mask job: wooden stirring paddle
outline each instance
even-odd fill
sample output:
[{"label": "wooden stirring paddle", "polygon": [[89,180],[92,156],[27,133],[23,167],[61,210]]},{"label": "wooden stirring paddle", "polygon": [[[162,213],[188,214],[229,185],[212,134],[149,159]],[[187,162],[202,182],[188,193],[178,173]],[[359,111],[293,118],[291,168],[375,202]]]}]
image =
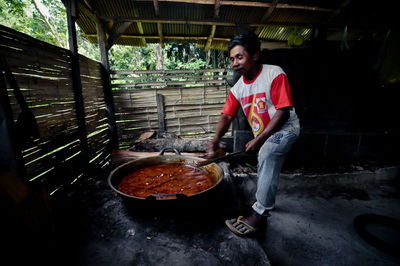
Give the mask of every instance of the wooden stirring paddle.
[{"label": "wooden stirring paddle", "polygon": [[224,160],[226,160],[238,154],[246,152],[244,151],[246,150],[242,150],[235,152],[216,158],[209,159],[202,161],[196,162],[196,166],[201,167],[209,164],[212,163]]}]

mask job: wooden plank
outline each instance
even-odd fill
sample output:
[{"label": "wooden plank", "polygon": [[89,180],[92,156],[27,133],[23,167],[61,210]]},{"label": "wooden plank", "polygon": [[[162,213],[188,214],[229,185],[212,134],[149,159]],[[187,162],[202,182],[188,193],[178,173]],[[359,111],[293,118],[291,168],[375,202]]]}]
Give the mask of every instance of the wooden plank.
[{"label": "wooden plank", "polygon": [[[25,158],[25,163],[27,170],[27,174],[31,173],[38,172],[44,167],[44,168],[48,167],[55,166],[55,162],[59,163],[65,160],[75,154],[79,152],[79,147],[78,143],[75,145],[66,147],[57,151],[56,150],[48,150],[40,149],[34,156],[30,156]],[[55,151],[54,152],[50,154],[51,151]]]},{"label": "wooden plank", "polygon": [[69,69],[68,64],[71,60],[61,60],[54,56],[56,55],[39,55],[28,53],[23,52],[17,53],[8,53],[10,52],[6,53],[7,56],[10,60],[10,64],[12,67],[17,66],[26,66],[28,67],[37,65],[53,69],[51,68],[62,70],[67,70]]},{"label": "wooden plank", "polygon": [[[167,87],[147,88],[143,88],[139,89],[133,88],[124,88],[126,89],[117,88],[113,91],[117,94],[118,93],[124,93],[129,92],[133,93],[142,92],[156,91],[159,93],[164,93],[164,91],[171,91],[183,89],[187,89],[189,87],[182,86],[178,87]],[[217,89],[217,88],[226,90],[224,89],[226,88],[226,84],[216,85],[208,85],[206,86],[202,85],[198,85],[192,84],[195,85],[190,87],[190,88],[194,89],[196,88],[200,89],[207,88],[213,88]]]},{"label": "wooden plank", "polygon": [[[158,152],[134,152],[127,150],[113,150],[112,155],[112,164],[119,164],[130,161],[149,157],[158,156]],[[205,155],[205,153],[201,152],[194,153],[182,152],[181,155],[184,156],[201,157]],[[174,155],[174,153],[168,152],[163,153],[166,155]]]},{"label": "wooden plank", "polygon": [[227,77],[227,75],[225,74],[217,74],[209,73],[211,74],[194,73],[186,74],[188,73],[174,74],[170,74],[170,75],[163,73],[158,74],[160,75],[152,76],[147,75],[145,76],[138,76],[120,77],[116,77],[112,78],[112,81],[114,81],[114,84],[119,84],[115,81],[126,80],[135,80],[140,81],[145,80],[149,81],[150,80],[159,80],[157,79],[166,80],[164,79],[172,80],[176,79],[205,80],[216,79],[220,78],[222,79]]},{"label": "wooden plank", "polygon": [[166,130],[165,113],[164,107],[165,105],[164,96],[161,94],[157,94],[156,97],[157,104],[158,122],[158,127],[159,131],[164,131]]},{"label": "wooden plank", "polygon": [[16,54],[6,55],[10,63],[10,67],[13,69],[17,67],[22,68],[36,68],[40,67],[45,68],[57,70],[61,73],[66,73],[63,75],[67,76],[70,71],[69,61],[65,61],[57,60],[52,57],[48,57],[44,56],[40,57],[34,56],[27,54],[21,53]]},{"label": "wooden plank", "polygon": [[172,81],[152,82],[140,82],[136,83],[116,84],[112,84],[112,88],[140,88],[146,86],[169,86],[182,85],[187,84],[185,85],[192,84],[205,84],[203,85],[210,84],[224,84],[227,82],[224,80],[212,79],[214,80],[210,80],[204,81],[205,80],[187,81]]},{"label": "wooden plank", "polygon": [[[226,100],[226,95],[225,91],[219,91],[211,93],[204,93],[203,91],[189,90],[184,90],[181,92],[177,90],[177,91],[165,93],[163,91],[159,93],[165,96],[166,104],[171,104],[171,103],[175,104],[179,102],[183,98],[190,100],[192,94],[193,95],[192,99],[197,100],[202,99],[210,99],[210,100],[214,98],[219,100],[221,99]],[[152,91],[151,95],[144,92],[140,92],[138,93],[134,93],[123,95],[119,94],[115,97],[117,102],[129,101],[134,100],[151,101],[155,102],[155,98]],[[205,101],[206,104],[209,101]]]},{"label": "wooden plank", "polygon": [[224,103],[220,104],[206,103],[198,105],[184,104],[179,104],[166,106],[166,110],[167,112],[172,111],[188,110],[196,108],[203,109],[203,110],[210,109],[217,109],[223,107]]},{"label": "wooden plank", "polygon": [[[272,3],[267,2],[249,1],[224,0],[220,0],[219,5],[241,6],[250,7],[254,7],[267,8],[272,6]],[[294,9],[307,10],[323,12],[334,12],[334,10],[332,9],[319,7],[319,6],[296,5],[290,4],[282,4],[277,4],[277,8],[282,9]],[[181,3],[196,4],[215,5],[215,0],[195,0],[197,1],[189,0],[157,0],[160,2],[170,2]],[[145,1],[143,2],[154,1],[152,0],[136,0],[139,1]]]},{"label": "wooden plank", "polygon": [[64,136],[65,141],[62,141],[61,137],[54,138],[47,142],[41,143],[32,150],[31,150],[29,154],[24,155],[24,159],[26,167],[30,167],[28,172],[32,172],[35,168],[41,167],[43,160],[49,160],[49,158],[53,158],[60,155],[65,153],[65,157],[63,154],[62,158],[67,158],[73,154],[79,151],[79,143],[77,139],[73,140],[73,135],[69,134],[63,134],[58,136]]},{"label": "wooden plank", "polygon": [[132,23],[133,22],[123,22],[113,34],[108,38],[107,43],[107,49],[109,50],[115,43],[119,38],[126,30]]},{"label": "wooden plank", "polygon": [[[79,152],[79,141],[71,146],[63,147],[64,143],[72,138],[77,141],[77,124],[71,80],[71,59],[70,52],[64,49],[59,49],[46,45],[22,34],[13,35],[7,33],[3,34],[4,27],[0,26],[1,38],[0,45],[1,49],[0,53],[6,53],[12,63],[12,69],[32,110],[37,117],[40,133],[40,139],[35,140],[35,144],[24,152],[25,159],[28,163],[30,175],[38,175],[45,173],[39,179],[57,187],[63,182],[67,182],[71,178],[69,172],[79,172],[79,166],[82,160],[81,154],[70,159],[67,158]],[[97,155],[105,149],[103,145],[108,142],[107,126],[105,124],[105,106],[102,95],[102,86],[98,62],[79,56],[79,65],[82,66],[81,83],[85,89],[83,95],[85,104],[84,108],[87,112],[84,118],[90,130],[88,134],[103,129],[99,134],[90,135],[90,145],[94,150],[89,152]],[[13,104],[13,112],[19,114],[19,108],[13,96],[9,97]],[[104,161],[107,155],[101,155],[97,161]],[[59,135],[63,135],[63,139],[53,139]],[[53,169],[48,166],[58,164]],[[63,172],[63,169],[72,169],[67,171]],[[50,153],[52,148],[55,153]]]},{"label": "wooden plank", "polygon": [[101,76],[103,80],[103,89],[104,97],[108,112],[107,115],[111,132],[111,138],[112,142],[111,144],[112,148],[118,148],[118,129],[116,124],[115,111],[115,106],[112,87],[110,77],[110,71],[108,55],[108,51],[106,45],[106,32],[103,23],[97,16],[96,21],[97,41],[99,46],[101,63]]},{"label": "wooden plank", "polygon": [[10,56],[16,56],[19,54],[23,54],[31,57],[35,59],[39,59],[42,58],[47,59],[51,59],[51,58],[55,61],[59,62],[60,64],[64,62],[70,62],[69,55],[64,53],[64,51],[56,51],[48,50],[45,48],[41,49],[36,46],[32,45],[31,43],[27,44],[22,43],[18,40],[14,40],[6,39],[0,35],[0,45],[2,49],[1,52],[6,54]]},{"label": "wooden plank", "polygon": [[67,0],[66,5],[68,28],[68,40],[71,54],[71,58],[72,80],[75,103],[75,107],[77,118],[79,136],[83,162],[82,163],[85,167],[88,163],[88,155],[87,132],[85,120],[85,112],[83,99],[82,92],[82,86],[80,72],[79,56],[78,51],[76,31],[76,17],[72,15],[74,15],[76,4],[75,0]]},{"label": "wooden plank", "polygon": [[215,115],[219,116],[221,114],[222,108],[221,106],[221,108],[217,108],[209,110],[205,109],[199,109],[183,111],[177,111],[169,112],[167,111],[165,117],[166,115],[167,124],[169,121],[169,119],[179,117],[190,117],[195,118],[198,116],[204,116]]},{"label": "wooden plank", "polygon": [[137,124],[142,121],[146,122],[151,121],[155,121],[153,122],[158,123],[158,113],[156,112],[152,113],[145,113],[141,115],[129,114],[124,115],[122,116],[118,116],[118,123],[126,123],[133,126]]},{"label": "wooden plank", "polygon": [[227,72],[227,69],[221,68],[223,69],[204,69],[184,70],[124,70],[122,71],[120,70],[113,71],[109,72],[113,75],[130,74],[161,74],[165,73],[169,74],[178,73],[195,73],[214,72]]},{"label": "wooden plank", "polygon": [[[71,82],[65,79],[50,79],[41,77],[25,75],[15,74],[14,75],[19,84],[21,84],[20,87],[24,87],[28,88],[32,90],[35,89],[39,91],[47,91],[47,93],[53,93],[54,88],[59,89],[59,88],[63,88],[66,90],[70,90],[72,95],[72,88],[70,84]],[[48,88],[53,88],[53,90],[48,90]]]},{"label": "wooden plank", "polygon": [[38,50],[53,51],[63,54],[67,56],[69,55],[68,50],[59,47],[40,40],[34,38],[28,35],[24,34],[20,32],[4,26],[0,25],[0,32],[1,32],[0,36],[10,39],[14,40],[18,43],[26,43],[31,47],[38,47]]}]

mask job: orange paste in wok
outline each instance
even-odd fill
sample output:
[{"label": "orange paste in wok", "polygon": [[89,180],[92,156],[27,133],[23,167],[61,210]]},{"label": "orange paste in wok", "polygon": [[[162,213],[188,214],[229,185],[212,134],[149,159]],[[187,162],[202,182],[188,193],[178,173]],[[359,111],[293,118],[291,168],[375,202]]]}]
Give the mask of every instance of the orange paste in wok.
[{"label": "orange paste in wok", "polygon": [[150,195],[155,194],[168,194],[181,193],[187,196],[195,194],[205,190],[214,185],[213,180],[208,172],[203,169],[181,164],[169,164],[165,165],[153,166],[137,170],[122,179],[118,187],[118,190],[129,195],[141,198],[145,198]]}]

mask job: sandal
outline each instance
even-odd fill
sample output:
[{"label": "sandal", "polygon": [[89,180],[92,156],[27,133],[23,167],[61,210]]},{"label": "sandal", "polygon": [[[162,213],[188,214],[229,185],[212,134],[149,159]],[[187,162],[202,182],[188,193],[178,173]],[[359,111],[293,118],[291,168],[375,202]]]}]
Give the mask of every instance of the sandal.
[{"label": "sandal", "polygon": [[[236,220],[237,221],[233,222],[230,220],[226,220],[225,223],[232,232],[240,236],[247,236],[247,235],[255,233],[257,230],[256,228],[250,225],[242,220],[244,218],[243,216],[239,216]],[[242,225],[240,229],[236,228],[241,225]],[[234,225],[235,223],[236,225],[236,226]],[[245,230],[242,229],[245,228]]]}]

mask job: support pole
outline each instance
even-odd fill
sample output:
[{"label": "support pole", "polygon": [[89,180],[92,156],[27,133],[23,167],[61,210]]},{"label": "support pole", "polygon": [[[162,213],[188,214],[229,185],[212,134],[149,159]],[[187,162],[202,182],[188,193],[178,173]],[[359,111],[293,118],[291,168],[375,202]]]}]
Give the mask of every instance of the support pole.
[{"label": "support pole", "polygon": [[165,103],[164,96],[161,94],[156,94],[157,107],[158,117],[158,124],[159,130],[158,134],[160,135],[160,132],[164,132],[166,131],[165,114]]},{"label": "support pole", "polygon": [[15,139],[15,125],[10,102],[8,96],[6,81],[1,70],[0,75],[0,140],[0,175],[9,170],[13,171],[16,174],[22,179],[25,180],[26,178],[26,171],[21,150],[21,146],[18,142],[18,139]]},{"label": "support pole", "polygon": [[80,74],[79,56],[78,51],[76,32],[75,22],[77,17],[77,4],[76,0],[66,0],[68,28],[69,37],[68,39],[71,56],[72,81],[75,104],[77,119],[80,143],[82,155],[82,164],[86,167],[89,163],[89,153],[87,137],[87,130],[85,120],[85,114],[83,97],[82,92],[82,86]]},{"label": "support pole", "polygon": [[109,62],[108,57],[108,52],[106,48],[106,40],[107,40],[105,32],[104,27],[101,21],[97,17],[96,23],[98,43],[100,51],[101,63],[101,69],[103,84],[103,90],[106,107],[107,117],[108,121],[108,125],[111,133],[111,144],[110,142],[111,149],[117,149],[119,144],[118,143],[118,135],[116,123],[115,118],[115,110],[111,85],[110,74]]}]

